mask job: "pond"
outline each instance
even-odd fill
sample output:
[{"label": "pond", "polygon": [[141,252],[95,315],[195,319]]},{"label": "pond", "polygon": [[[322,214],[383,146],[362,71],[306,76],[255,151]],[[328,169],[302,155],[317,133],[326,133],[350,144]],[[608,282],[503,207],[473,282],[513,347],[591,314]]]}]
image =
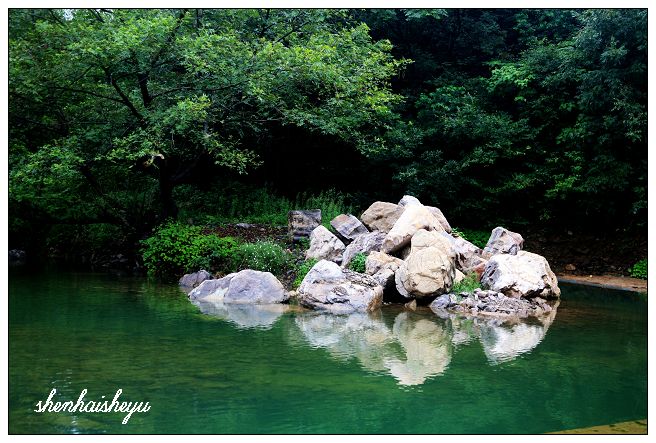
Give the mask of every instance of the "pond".
[{"label": "pond", "polygon": [[[9,278],[9,433],[541,433],[645,418],[647,414],[647,303],[645,295],[562,284],[562,300],[556,312],[543,320],[514,324],[440,317],[423,307],[414,312],[390,305],[373,315],[329,316],[301,310],[295,307],[255,308],[191,303],[176,286],[162,285],[137,278],[85,273],[32,273],[11,271]],[[39,401],[45,402],[54,387],[53,401],[76,401],[86,388],[85,401],[111,400],[120,388],[122,401],[149,402],[149,412],[135,412],[124,425],[125,412],[34,412]]]}]

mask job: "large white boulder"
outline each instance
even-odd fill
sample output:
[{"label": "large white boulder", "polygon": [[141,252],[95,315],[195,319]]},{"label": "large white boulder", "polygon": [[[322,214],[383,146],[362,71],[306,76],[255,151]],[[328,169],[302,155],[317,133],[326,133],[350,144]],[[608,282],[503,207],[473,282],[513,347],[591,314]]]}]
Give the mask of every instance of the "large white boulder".
[{"label": "large white boulder", "polygon": [[380,231],[386,233],[390,231],[403,212],[404,208],[396,204],[377,201],[372,204],[360,217],[360,219],[364,225],[372,231]]},{"label": "large white boulder", "polygon": [[341,268],[335,263],[326,260],[322,260],[315,264],[305,277],[298,289],[298,300],[302,306],[317,310],[335,313],[343,313],[373,311],[381,306],[383,295],[383,288],[370,276]]},{"label": "large white boulder", "polygon": [[394,225],[383,242],[382,251],[387,253],[391,253],[401,249],[408,244],[415,233],[421,229],[442,232],[444,229],[438,219],[424,206],[420,204],[409,204]]},{"label": "large white boulder", "polygon": [[519,251],[516,255],[504,254],[494,255],[488,262],[481,278],[481,284],[485,288],[500,292],[509,297],[519,297],[530,298],[538,296],[544,298],[560,298],[560,292],[557,279],[545,258],[539,255],[525,251]]},{"label": "large white boulder", "polygon": [[272,273],[247,269],[227,276],[220,279],[206,280],[188,294],[189,299],[217,302],[228,304],[267,304],[282,303],[288,300],[289,296],[278,279]]}]

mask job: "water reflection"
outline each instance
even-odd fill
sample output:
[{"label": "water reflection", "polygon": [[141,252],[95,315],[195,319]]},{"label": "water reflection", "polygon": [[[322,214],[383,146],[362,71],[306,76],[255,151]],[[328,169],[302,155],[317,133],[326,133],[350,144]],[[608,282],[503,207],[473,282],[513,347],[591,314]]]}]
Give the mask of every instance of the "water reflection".
[{"label": "water reflection", "polygon": [[193,300],[190,302],[199,307],[202,313],[228,321],[234,324],[239,328],[251,328],[270,329],[279,318],[286,312],[290,311],[290,306],[283,304],[258,305],[234,304],[225,304],[221,301],[201,300]]},{"label": "water reflection", "polygon": [[327,350],[332,357],[341,361],[356,360],[367,371],[392,376],[401,386],[421,385],[431,378],[443,374],[448,368],[454,354],[463,347],[480,342],[489,364],[494,365],[509,361],[534,349],[544,338],[556,315],[556,309],[539,319],[517,320],[505,320],[483,317],[466,318],[450,314],[443,314],[439,317],[426,310],[414,312],[404,311],[396,314],[385,310],[374,313],[355,313],[348,315],[338,315],[304,311],[292,306],[282,304],[264,305],[235,305],[196,299],[194,303],[203,313],[231,322],[240,328],[271,328],[283,314],[293,311],[297,314],[285,324],[291,325],[291,337],[296,337],[313,347]]}]

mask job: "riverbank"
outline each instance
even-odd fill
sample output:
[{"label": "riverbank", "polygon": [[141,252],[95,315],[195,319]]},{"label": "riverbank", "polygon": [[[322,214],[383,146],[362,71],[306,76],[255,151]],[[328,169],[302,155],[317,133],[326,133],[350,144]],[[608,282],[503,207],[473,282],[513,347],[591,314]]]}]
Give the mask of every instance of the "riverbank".
[{"label": "riverbank", "polygon": [[644,435],[647,435],[647,419],[639,420],[623,422],[614,424],[597,426],[591,427],[560,431],[549,433],[550,434],[570,434],[574,435],[593,434],[603,435],[608,434]]},{"label": "riverbank", "polygon": [[645,293],[647,292],[647,280],[645,280],[629,277],[606,275],[593,275],[585,276],[569,274],[557,274],[558,282],[579,284],[610,289],[622,290]]}]

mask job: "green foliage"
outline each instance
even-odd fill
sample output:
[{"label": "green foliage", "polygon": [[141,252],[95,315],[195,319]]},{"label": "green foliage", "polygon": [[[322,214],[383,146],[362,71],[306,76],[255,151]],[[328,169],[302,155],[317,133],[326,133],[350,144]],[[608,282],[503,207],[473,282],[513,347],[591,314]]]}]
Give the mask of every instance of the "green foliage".
[{"label": "green foliage", "polygon": [[144,264],[149,274],[167,280],[178,278],[187,272],[191,271],[191,265],[200,255],[205,242],[199,239],[201,235],[201,228],[197,226],[191,226],[176,222],[169,222],[159,227],[152,236],[142,241],[142,255]]},{"label": "green foliage", "polygon": [[251,269],[269,272],[278,276],[282,275],[293,266],[293,257],[291,253],[276,243],[269,241],[259,241],[254,243],[245,243],[238,246],[234,252],[233,263],[234,270]]},{"label": "green foliage", "polygon": [[453,232],[462,238],[468,241],[482,249],[485,247],[489,239],[491,232],[487,231],[467,229],[463,229],[453,228]]},{"label": "green foliage", "polygon": [[646,279],[648,278],[648,271],[647,260],[646,258],[637,262],[629,271],[630,275],[635,278]]},{"label": "green foliage", "polygon": [[348,266],[350,270],[361,273],[365,273],[366,265],[367,254],[363,253],[357,253],[352,259]]},{"label": "green foliage", "polygon": [[307,274],[310,270],[318,261],[318,260],[314,258],[310,258],[302,262],[298,267],[296,271],[296,277],[293,283],[293,287],[294,289],[298,288]]},{"label": "green foliage", "polygon": [[240,243],[237,239],[230,237],[220,237],[215,234],[201,235],[196,239],[195,244],[198,248],[197,255],[189,261],[188,268],[195,271],[202,269],[212,272],[226,272],[230,270],[232,266],[232,261],[236,251]]},{"label": "green foliage", "polygon": [[475,288],[480,288],[480,284],[477,273],[470,273],[463,278],[460,282],[454,283],[450,292],[458,294],[464,292],[472,292]]}]

